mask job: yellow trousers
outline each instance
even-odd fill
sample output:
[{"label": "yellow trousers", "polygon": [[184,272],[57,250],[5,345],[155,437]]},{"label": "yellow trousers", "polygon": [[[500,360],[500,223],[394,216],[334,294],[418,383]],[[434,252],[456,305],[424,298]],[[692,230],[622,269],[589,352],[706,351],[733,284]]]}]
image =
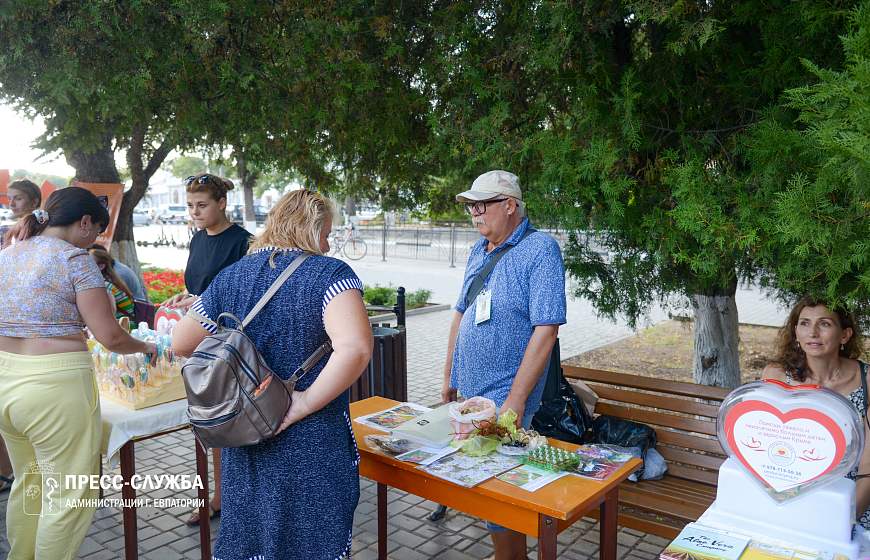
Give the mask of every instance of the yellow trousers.
[{"label": "yellow trousers", "polygon": [[87,484],[70,484],[66,477],[99,474],[99,452],[102,434],[102,422],[92,360],[88,351],[40,356],[27,356],[0,352],[0,432],[5,440],[16,478],[9,494],[6,516],[7,534],[10,545],[9,560],[74,560],[94,517],[99,490]]}]

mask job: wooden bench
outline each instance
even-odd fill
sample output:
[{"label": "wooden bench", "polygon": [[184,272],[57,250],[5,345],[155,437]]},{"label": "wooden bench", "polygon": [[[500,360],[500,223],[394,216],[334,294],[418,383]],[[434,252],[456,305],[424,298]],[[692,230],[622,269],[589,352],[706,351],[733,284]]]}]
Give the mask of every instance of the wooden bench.
[{"label": "wooden bench", "polygon": [[663,479],[654,481],[624,482],[619,487],[619,525],[674,540],[685,523],[697,520],[715,499],[719,467],[726,458],[716,437],[715,421],[720,402],[730,393],[730,389],[568,366],[562,366],[566,379],[582,379],[599,395],[594,414],[603,414],[646,424],[656,429],[657,441],[656,450],[666,459],[668,468]]}]

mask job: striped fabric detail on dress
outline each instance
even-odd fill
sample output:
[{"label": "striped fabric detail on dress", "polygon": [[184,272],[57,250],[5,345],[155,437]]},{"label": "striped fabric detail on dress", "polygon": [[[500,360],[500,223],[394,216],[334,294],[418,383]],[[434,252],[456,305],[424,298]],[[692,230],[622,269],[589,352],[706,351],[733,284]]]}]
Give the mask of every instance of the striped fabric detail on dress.
[{"label": "striped fabric detail on dress", "polygon": [[[334,560],[341,560],[350,558],[350,554],[352,543],[352,529],[348,535],[348,539],[347,544],[345,550]],[[251,557],[245,560],[266,560],[265,555],[257,555]],[[212,560],[223,560],[215,556],[212,556]]]},{"label": "striped fabric detail on dress", "polygon": [[346,547],[343,553],[338,556],[335,560],[349,559],[351,550],[352,542],[352,529],[348,535],[348,539]]},{"label": "striped fabric detail on dress", "polygon": [[363,293],[364,293],[363,287],[361,281],[357,279],[344,279],[335,283],[327,289],[323,299],[322,312],[323,313],[331,299],[342,292],[351,289],[356,289]]},{"label": "striped fabric detail on dress", "polygon": [[[191,310],[214,322],[214,321],[206,312],[199,299],[198,298],[191,308]],[[217,334],[217,328],[215,325],[199,321],[200,324],[209,332],[213,334]]]},{"label": "striped fabric detail on dress", "polygon": [[296,252],[301,253],[302,251],[298,249],[288,249],[271,246],[267,247],[263,247],[255,250],[250,254],[258,254],[264,252],[282,251],[283,252]]},{"label": "striped fabric detail on dress", "polygon": [[355,458],[353,465],[358,467],[361,459],[359,455],[357,446],[356,439],[353,435],[353,430],[351,421],[349,415],[347,411],[345,411],[344,414],[351,436],[351,440],[353,441]]}]

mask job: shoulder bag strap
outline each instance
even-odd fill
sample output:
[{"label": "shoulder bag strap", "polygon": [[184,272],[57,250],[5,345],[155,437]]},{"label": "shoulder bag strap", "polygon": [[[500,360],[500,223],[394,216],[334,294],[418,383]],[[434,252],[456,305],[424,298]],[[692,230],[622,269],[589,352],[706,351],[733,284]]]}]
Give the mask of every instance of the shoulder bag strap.
[{"label": "shoulder bag strap", "polygon": [[[485,284],[486,279],[497,263],[507,252],[516,245],[509,245],[500,252],[491,258],[491,260],[478,273],[473,280],[466,295],[466,306],[469,307]],[[517,243],[518,244],[529,235],[537,231],[533,227],[528,227],[526,231]]]},{"label": "shoulder bag strap", "polygon": [[116,306],[116,310],[124,315],[132,321],[134,321],[134,315],[128,312],[121,308]]},{"label": "shoulder bag strap", "polygon": [[286,281],[295,271],[310,255],[310,253],[303,253],[294,260],[281,274],[270,287],[242,322],[241,328],[245,328],[257,314],[268,302]]},{"label": "shoulder bag strap", "polygon": [[865,414],[865,419],[867,411],[870,406],[870,398],[868,398],[867,389],[867,365],[863,362],[859,362],[860,371],[862,386],[864,402]]}]

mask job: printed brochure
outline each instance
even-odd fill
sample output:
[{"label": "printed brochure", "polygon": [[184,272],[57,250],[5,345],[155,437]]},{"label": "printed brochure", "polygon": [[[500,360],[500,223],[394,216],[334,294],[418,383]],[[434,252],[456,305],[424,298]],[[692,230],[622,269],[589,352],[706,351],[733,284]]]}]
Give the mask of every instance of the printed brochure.
[{"label": "printed brochure", "polygon": [[472,487],[520,465],[520,461],[513,458],[495,454],[479,457],[473,457],[463,453],[457,453],[440,459],[427,466],[417,467],[422,471],[466,487]]},{"label": "printed brochure", "polygon": [[369,427],[391,433],[396,428],[408,421],[418,417],[432,409],[412,403],[403,403],[389,409],[357,418],[354,421]]},{"label": "printed brochure", "polygon": [[450,422],[449,411],[450,405],[443,406],[433,409],[407,421],[392,430],[392,436],[397,437],[402,437],[427,447],[441,448],[447,445],[453,439],[454,430]]},{"label": "printed brochure", "polygon": [[689,523],[678,536],[660,555],[660,560],[738,560],[746,548],[750,540],[748,536],[714,530],[695,523]]},{"label": "printed brochure", "polygon": [[580,447],[574,452],[581,457],[581,462],[575,466],[568,468],[567,472],[587,478],[603,481],[613,474],[632,457],[631,453],[618,446],[602,444],[587,444]]},{"label": "printed brochure", "polygon": [[528,491],[532,492],[537,490],[558,479],[568,475],[570,473],[549,471],[530,465],[523,465],[517,468],[501,474],[496,477],[498,479]]},{"label": "printed brochure", "polygon": [[424,447],[396,456],[395,458],[402,461],[417,463],[423,465],[428,465],[446,456],[458,452],[459,450],[451,447],[445,448],[433,448]]}]

